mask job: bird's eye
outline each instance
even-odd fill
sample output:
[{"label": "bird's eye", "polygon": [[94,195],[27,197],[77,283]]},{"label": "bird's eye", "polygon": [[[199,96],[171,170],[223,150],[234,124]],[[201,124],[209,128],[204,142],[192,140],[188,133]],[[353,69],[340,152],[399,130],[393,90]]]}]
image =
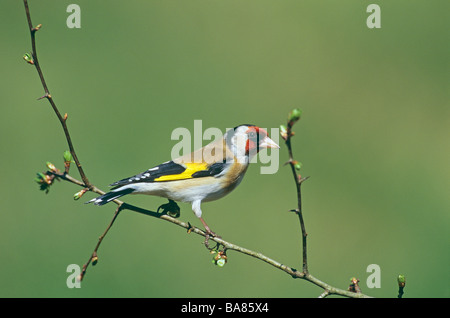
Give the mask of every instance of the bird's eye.
[{"label": "bird's eye", "polygon": [[249,138],[255,138],[256,136],[256,132],[253,131],[249,133]]}]

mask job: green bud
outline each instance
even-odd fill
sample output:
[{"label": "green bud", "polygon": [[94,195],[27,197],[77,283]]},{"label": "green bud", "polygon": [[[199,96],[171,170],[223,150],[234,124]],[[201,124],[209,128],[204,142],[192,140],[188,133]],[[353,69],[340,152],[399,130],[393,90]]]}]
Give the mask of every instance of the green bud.
[{"label": "green bud", "polygon": [[79,200],[84,194],[85,193],[87,192],[87,189],[85,188],[74,194],[74,200]]},{"label": "green bud", "polygon": [[98,257],[96,256],[95,255],[92,259],[92,265],[95,266],[96,265],[98,261]]},{"label": "green bud", "polygon": [[44,174],[39,172],[38,174],[37,172],[37,178],[36,176],[35,180],[37,183],[41,183],[45,182],[45,176]]},{"label": "green bud", "polygon": [[51,183],[52,185],[53,180],[53,176],[49,176],[42,173],[37,173],[37,177],[35,178],[35,182],[37,182],[39,184],[40,188],[40,190],[45,191],[47,194],[49,191]]},{"label": "green bud", "polygon": [[26,62],[30,64],[34,64],[34,61],[32,57],[29,53],[25,53],[23,57],[23,58]]},{"label": "green bud", "polygon": [[46,164],[47,168],[51,171],[56,171],[56,169],[55,165],[50,162],[46,162]]},{"label": "green bud", "polygon": [[226,261],[226,260],[222,258],[218,260],[217,259],[216,264],[217,266],[222,267],[225,265]]},{"label": "green bud", "polygon": [[288,136],[287,131],[287,129],[285,125],[280,125],[280,133],[281,137],[285,140],[287,140]]},{"label": "green bud", "polygon": [[296,170],[300,170],[302,166],[302,163],[300,162],[296,162],[294,166]]},{"label": "green bud", "polygon": [[212,250],[211,249],[210,253],[213,254],[212,263],[220,267],[223,267],[227,261],[227,257],[224,251]]},{"label": "green bud", "polygon": [[404,275],[400,274],[397,279],[399,287],[405,287],[406,281],[406,279]]},{"label": "green bud", "polygon": [[293,109],[289,114],[288,119],[289,123],[291,126],[300,119],[302,112],[300,109],[296,108],[297,109]]},{"label": "green bud", "polygon": [[64,162],[72,162],[72,156],[70,152],[71,151],[66,150],[63,155],[64,159]]}]

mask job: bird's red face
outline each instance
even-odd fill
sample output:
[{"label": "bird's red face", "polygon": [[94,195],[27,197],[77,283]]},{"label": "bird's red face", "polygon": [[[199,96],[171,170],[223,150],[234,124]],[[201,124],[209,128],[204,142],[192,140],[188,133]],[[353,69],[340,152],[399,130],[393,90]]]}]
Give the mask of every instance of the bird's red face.
[{"label": "bird's red face", "polygon": [[253,154],[257,154],[261,149],[266,148],[280,148],[273,140],[269,138],[266,130],[262,128],[255,126],[248,126],[246,133],[248,137],[246,144],[246,155]]}]

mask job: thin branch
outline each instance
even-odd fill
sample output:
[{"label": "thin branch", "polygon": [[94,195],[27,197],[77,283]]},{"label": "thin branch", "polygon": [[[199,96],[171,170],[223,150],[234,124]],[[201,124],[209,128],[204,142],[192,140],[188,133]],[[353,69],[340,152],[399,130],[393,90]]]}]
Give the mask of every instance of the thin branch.
[{"label": "thin branch", "polygon": [[80,282],[83,279],[86,273],[88,267],[91,262],[92,262],[94,266],[96,264],[98,259],[97,252],[104,238],[114,223],[119,214],[122,209],[121,206],[123,205],[118,205],[113,217],[108,226],[102,235],[100,236],[96,245],[93,252],[88,260],[86,264],[83,265],[82,271],[78,279]]},{"label": "thin branch", "polygon": [[398,294],[398,298],[402,298],[404,293],[404,288],[400,286],[399,287]]},{"label": "thin branch", "polygon": [[325,289],[318,298],[324,298],[328,296],[329,295],[329,291],[326,289]]},{"label": "thin branch", "polygon": [[397,280],[399,288],[398,293],[398,298],[402,298],[404,293],[404,289],[406,284],[406,279],[404,275],[403,274],[399,274]]},{"label": "thin branch", "polygon": [[289,161],[287,162],[290,166],[295,182],[297,193],[297,209],[291,210],[297,214],[299,220],[302,236],[302,272],[299,278],[302,278],[324,289],[324,291],[321,296],[325,297],[331,294],[336,294],[349,297],[370,297],[363,294],[344,290],[336,288],[326,283],[321,281],[310,274],[308,269],[307,254],[307,234],[303,215],[302,204],[301,187],[302,183],[310,177],[303,177],[296,171],[300,169],[300,163],[294,159],[292,148],[291,139],[295,134],[292,130],[293,125],[300,119],[301,113],[300,109],[295,109],[289,114],[287,126],[283,127],[286,131],[281,133],[288,149]]},{"label": "thin branch", "polygon": [[289,120],[287,127],[287,131],[285,137],[285,142],[288,149],[289,158],[288,162],[291,168],[295,183],[297,192],[297,209],[293,211],[297,214],[299,221],[301,229],[302,235],[302,257],[303,261],[302,263],[303,273],[308,274],[307,251],[307,234],[305,225],[303,217],[302,205],[301,188],[302,183],[310,177],[302,178],[297,172],[296,164],[298,164],[298,162],[294,160],[293,155],[291,141],[292,136],[294,135],[292,131],[292,127],[295,122],[294,120]]},{"label": "thin branch", "polygon": [[32,51],[33,63],[37,71],[43,87],[45,92],[45,95],[38,99],[46,98],[51,105],[62,126],[69,148],[85,187],[91,189],[92,185],[90,183],[83,170],[80,162],[77,156],[66,124],[67,118],[67,114],[63,117],[59,111],[50,93],[47,85],[41,68],[39,62],[37,54],[35,36],[36,32],[40,29],[41,25],[37,27],[33,27],[33,26],[27,0],[24,0],[24,4],[31,38]]}]

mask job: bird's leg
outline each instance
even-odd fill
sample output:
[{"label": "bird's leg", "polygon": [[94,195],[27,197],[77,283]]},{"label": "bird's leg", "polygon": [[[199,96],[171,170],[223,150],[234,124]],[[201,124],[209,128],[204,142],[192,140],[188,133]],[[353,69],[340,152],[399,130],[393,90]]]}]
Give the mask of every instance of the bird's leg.
[{"label": "bird's leg", "polygon": [[212,232],[208,225],[207,224],[202,217],[199,217],[200,221],[201,221],[205,228],[205,238],[204,245],[205,245],[207,249],[211,250],[212,248],[209,247],[209,240],[210,236],[215,237],[221,238],[216,233]]},{"label": "bird's leg", "polygon": [[199,218],[203,225],[204,225],[206,232],[206,234],[210,235],[214,237],[220,237],[213,232],[211,230],[207,224],[201,216],[200,218]]},{"label": "bird's leg", "polygon": [[180,216],[180,209],[176,202],[170,199],[169,198],[169,202],[158,207],[157,211],[159,214],[159,210],[162,209],[162,214],[166,214],[172,217],[177,218]]}]

